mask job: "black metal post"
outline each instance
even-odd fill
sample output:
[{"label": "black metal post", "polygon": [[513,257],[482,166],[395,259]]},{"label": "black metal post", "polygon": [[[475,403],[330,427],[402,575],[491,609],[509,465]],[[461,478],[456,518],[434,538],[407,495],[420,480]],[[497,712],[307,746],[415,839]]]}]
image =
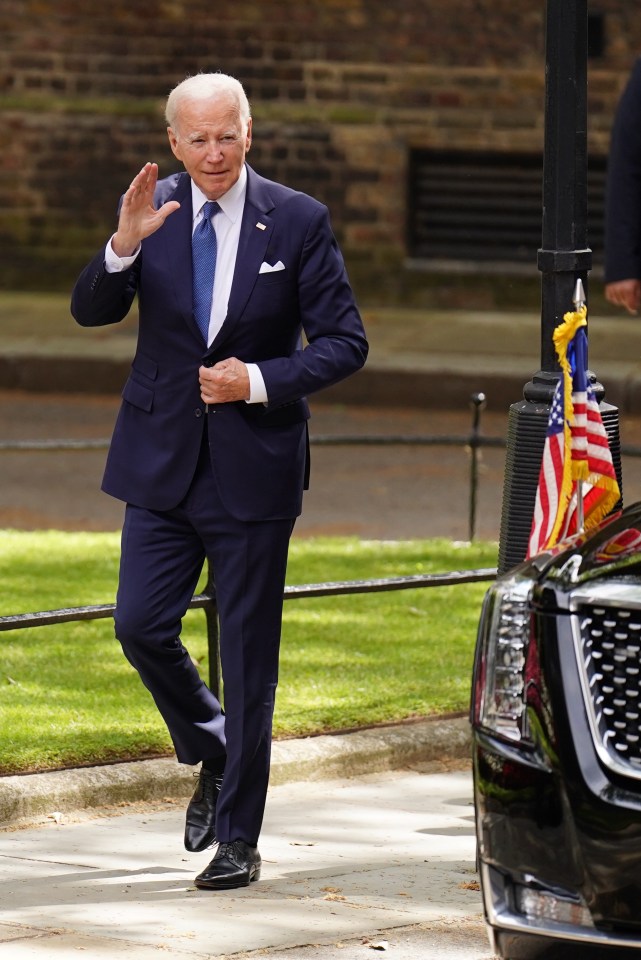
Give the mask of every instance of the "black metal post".
[{"label": "black metal post", "polygon": [[[538,267],[541,272],[541,368],[524,387],[523,400],[510,406],[498,566],[501,573],[523,560],[526,555],[550,407],[560,370],[554,348],[553,333],[565,314],[573,308],[573,295],[577,280],[581,279],[587,292],[587,276],[592,264],[592,253],[588,245],[587,178],[587,0],[547,0],[545,70],[545,128],[543,173],[542,247],[538,252]],[[601,414],[609,439],[616,471],[621,485],[620,452],[617,408],[600,403]],[[602,401],[605,391],[591,374],[597,400]]]},{"label": "black metal post", "polygon": [[475,539],[478,490],[479,461],[481,440],[480,435],[480,420],[481,412],[486,403],[485,393],[479,392],[472,394],[470,403],[473,413],[473,421],[469,444],[470,450],[470,491],[469,514],[469,541],[471,542]]}]

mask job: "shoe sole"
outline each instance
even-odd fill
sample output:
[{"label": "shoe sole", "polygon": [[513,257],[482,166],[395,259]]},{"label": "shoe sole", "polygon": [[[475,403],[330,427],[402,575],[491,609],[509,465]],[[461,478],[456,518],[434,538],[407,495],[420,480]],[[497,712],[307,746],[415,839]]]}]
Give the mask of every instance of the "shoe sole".
[{"label": "shoe sole", "polygon": [[194,882],[196,887],[200,889],[222,890],[231,889],[235,889],[249,886],[253,882],[260,880],[260,868],[253,871],[248,880],[240,882],[231,881],[226,883],[223,879],[215,881],[200,881],[197,877]]},{"label": "shoe sole", "polygon": [[197,846],[192,846],[188,844],[186,840],[184,840],[184,848],[189,852],[202,852],[217,843],[217,841],[214,833],[211,838],[207,838]]}]

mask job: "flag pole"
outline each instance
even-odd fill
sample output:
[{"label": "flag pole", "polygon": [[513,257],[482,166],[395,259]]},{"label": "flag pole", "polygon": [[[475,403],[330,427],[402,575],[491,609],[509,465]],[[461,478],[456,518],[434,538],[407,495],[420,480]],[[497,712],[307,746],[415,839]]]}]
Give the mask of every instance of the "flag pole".
[{"label": "flag pole", "polygon": [[[577,533],[583,533],[585,524],[584,513],[583,482],[581,478],[577,478],[576,485],[577,511]],[[585,304],[585,294],[582,281],[579,277],[576,282],[573,298],[574,305],[577,312],[583,308]]]}]

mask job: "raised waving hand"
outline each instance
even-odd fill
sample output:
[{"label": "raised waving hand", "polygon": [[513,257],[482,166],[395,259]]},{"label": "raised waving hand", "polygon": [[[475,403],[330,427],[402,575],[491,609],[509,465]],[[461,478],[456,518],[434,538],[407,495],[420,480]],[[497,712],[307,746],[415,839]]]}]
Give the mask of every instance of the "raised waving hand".
[{"label": "raised waving hand", "polygon": [[124,257],[133,255],[143,239],[158,230],[168,216],[181,206],[177,201],[167,201],[158,210],[154,206],[154,193],[158,176],[158,167],[157,163],[147,162],[133,180],[123,198],[119,218],[118,228],[112,239],[112,249],[117,256]]}]

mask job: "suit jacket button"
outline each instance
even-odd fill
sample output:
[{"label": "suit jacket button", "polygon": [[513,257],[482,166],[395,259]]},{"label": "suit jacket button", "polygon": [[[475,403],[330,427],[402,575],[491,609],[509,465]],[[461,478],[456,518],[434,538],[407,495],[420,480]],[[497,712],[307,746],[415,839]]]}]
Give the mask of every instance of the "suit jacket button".
[{"label": "suit jacket button", "polygon": [[198,418],[202,416],[203,412],[204,411],[200,408],[196,408],[194,412],[195,416]]}]

